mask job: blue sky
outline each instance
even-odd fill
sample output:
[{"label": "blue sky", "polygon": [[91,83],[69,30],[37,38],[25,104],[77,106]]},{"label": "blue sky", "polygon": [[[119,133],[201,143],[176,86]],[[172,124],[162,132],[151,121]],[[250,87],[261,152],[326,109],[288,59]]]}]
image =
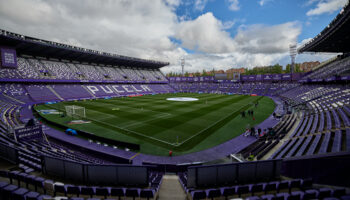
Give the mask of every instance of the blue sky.
[{"label": "blue sky", "polygon": [[[304,39],[313,38],[325,28],[335,17],[339,12],[341,8],[336,9],[335,11],[327,12],[316,15],[308,16],[307,12],[313,9],[322,1],[314,0],[267,0],[263,1],[255,0],[239,0],[238,10],[229,10],[230,1],[226,0],[214,0],[202,1],[203,9],[196,7],[196,0],[183,2],[176,9],[176,15],[181,18],[189,19],[193,20],[205,13],[210,12],[218,19],[223,22],[233,23],[232,27],[226,30],[233,37],[237,34],[237,30],[240,26],[244,26],[254,24],[277,25],[293,21],[299,23],[302,27],[302,31],[298,38],[298,43],[301,43]],[[262,5],[261,2],[265,2]]]},{"label": "blue sky", "polygon": [[[185,70],[191,72],[215,69],[224,69],[273,65],[277,63],[285,65],[291,62],[288,53],[290,43],[301,45],[311,39],[323,30],[339,12],[349,0],[107,0],[100,1],[92,0],[0,0],[0,28],[6,30],[21,34],[81,47],[124,55],[169,62],[170,65],[161,69],[164,73],[181,71],[180,59],[184,57],[186,61]],[[323,54],[303,54],[297,56],[297,62],[312,61],[323,61],[335,55]]]}]

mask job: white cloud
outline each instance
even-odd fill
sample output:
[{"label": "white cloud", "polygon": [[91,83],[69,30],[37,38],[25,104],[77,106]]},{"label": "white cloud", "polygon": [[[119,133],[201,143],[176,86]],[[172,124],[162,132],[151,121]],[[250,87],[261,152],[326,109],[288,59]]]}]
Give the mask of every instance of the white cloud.
[{"label": "white cloud", "polygon": [[302,5],[303,7],[312,5],[313,4],[316,2],[321,1],[319,0],[309,0],[307,1]]},{"label": "white cloud", "polygon": [[124,55],[141,57],[146,59],[153,58],[164,59],[164,52],[175,50],[178,47],[170,41],[169,37],[173,35],[175,27],[177,23],[177,17],[173,10],[173,6],[179,5],[178,1],[173,1],[153,0],[151,4],[147,1],[141,0],[130,0],[106,1],[98,2],[94,0],[64,0],[56,1],[34,0],[0,0],[0,23],[3,29],[27,35],[49,40],[54,40],[74,45],[78,44],[86,48],[90,48]]},{"label": "white cloud", "polygon": [[166,4],[171,6],[173,7],[177,7],[183,2],[181,0],[165,0]]},{"label": "white cloud", "polygon": [[189,21],[184,21],[179,24],[175,36],[176,38],[182,41],[182,45],[186,48],[195,50],[207,53],[224,53],[229,52],[234,50],[234,45],[233,41],[228,32],[224,32],[224,26],[212,13],[208,12],[198,17],[197,19]]},{"label": "white cloud", "polygon": [[226,29],[230,29],[235,25],[236,21],[237,20],[232,20],[230,21],[226,21],[223,23],[223,27],[222,28],[226,30]]},{"label": "white cloud", "polygon": [[[170,66],[165,68],[164,71],[180,69],[179,58],[186,56],[186,68],[191,71],[196,71],[204,69],[220,68],[227,69],[233,67],[253,67],[257,65],[266,65],[273,64],[288,56],[288,46],[299,34],[301,29],[297,22],[293,22],[272,26],[262,25],[255,25],[241,26],[234,37],[227,31],[232,28],[239,19],[222,22],[211,13],[205,13],[194,19],[176,16],[175,9],[182,4],[187,5],[187,1],[173,0],[154,0],[150,3],[144,0],[127,0],[107,1],[83,0],[53,0],[49,1],[41,0],[0,0],[0,20],[1,28],[10,31],[43,39],[50,40],[123,55],[170,62]],[[168,38],[174,38],[181,41],[181,45],[176,43]],[[197,1],[204,7],[208,0]],[[186,53],[185,48],[196,51],[196,53]]]},{"label": "white cloud", "polygon": [[238,0],[228,0],[228,1],[230,5],[229,6],[229,10],[234,11],[238,11],[240,9],[239,2]]},{"label": "white cloud", "polygon": [[209,0],[195,0],[194,5],[194,7],[196,10],[203,11],[208,1]]},{"label": "white cloud", "polygon": [[267,2],[274,1],[272,0],[262,0],[258,1],[258,3],[260,6],[264,6]]},{"label": "white cloud", "polygon": [[239,29],[237,34],[234,39],[237,45],[242,52],[253,53],[251,54],[260,53],[269,54],[282,53],[288,51],[289,45],[296,42],[298,36],[301,32],[301,26],[296,22],[290,22],[286,23],[272,26],[262,25],[260,24],[247,26],[243,26]]},{"label": "white cloud", "polygon": [[[316,8],[309,10],[306,14],[307,16],[320,15],[326,13],[332,13],[343,7],[348,1],[349,0],[320,0],[316,6]],[[315,2],[311,0],[310,3],[311,3]]]}]

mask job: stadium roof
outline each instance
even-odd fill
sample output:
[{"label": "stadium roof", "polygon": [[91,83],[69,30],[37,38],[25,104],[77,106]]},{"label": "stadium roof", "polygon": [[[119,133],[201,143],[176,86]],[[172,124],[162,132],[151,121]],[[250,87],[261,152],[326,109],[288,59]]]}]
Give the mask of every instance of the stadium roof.
[{"label": "stadium roof", "polygon": [[51,58],[68,60],[75,61],[92,63],[109,65],[120,66],[124,66],[146,68],[160,68],[170,64],[169,63],[143,59],[136,58],[114,54],[93,50],[49,41],[39,39],[18,34],[6,31],[0,29],[0,42],[1,46],[5,46],[12,47],[16,49],[17,54],[23,55],[30,55],[30,56]]},{"label": "stadium roof", "polygon": [[324,52],[341,53],[345,53],[350,52],[350,3],[348,2],[338,15],[333,20],[325,29],[309,42],[297,50],[299,53],[308,52]]}]

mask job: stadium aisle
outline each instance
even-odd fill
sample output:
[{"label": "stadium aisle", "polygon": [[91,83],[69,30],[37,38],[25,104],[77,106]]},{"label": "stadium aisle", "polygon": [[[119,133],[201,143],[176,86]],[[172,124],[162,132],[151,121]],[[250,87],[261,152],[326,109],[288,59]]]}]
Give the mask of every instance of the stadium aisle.
[{"label": "stadium aisle", "polygon": [[180,184],[178,177],[179,176],[173,175],[164,175],[163,178],[163,180],[159,190],[159,200],[184,200],[186,199],[186,195],[183,189]]}]

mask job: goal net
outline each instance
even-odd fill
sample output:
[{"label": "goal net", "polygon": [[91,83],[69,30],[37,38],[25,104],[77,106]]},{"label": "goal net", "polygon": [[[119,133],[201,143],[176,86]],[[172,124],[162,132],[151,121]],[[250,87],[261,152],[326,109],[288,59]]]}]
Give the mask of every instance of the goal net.
[{"label": "goal net", "polygon": [[68,116],[74,118],[85,118],[86,116],[85,108],[80,106],[70,105],[72,106],[65,106],[66,114]]}]

